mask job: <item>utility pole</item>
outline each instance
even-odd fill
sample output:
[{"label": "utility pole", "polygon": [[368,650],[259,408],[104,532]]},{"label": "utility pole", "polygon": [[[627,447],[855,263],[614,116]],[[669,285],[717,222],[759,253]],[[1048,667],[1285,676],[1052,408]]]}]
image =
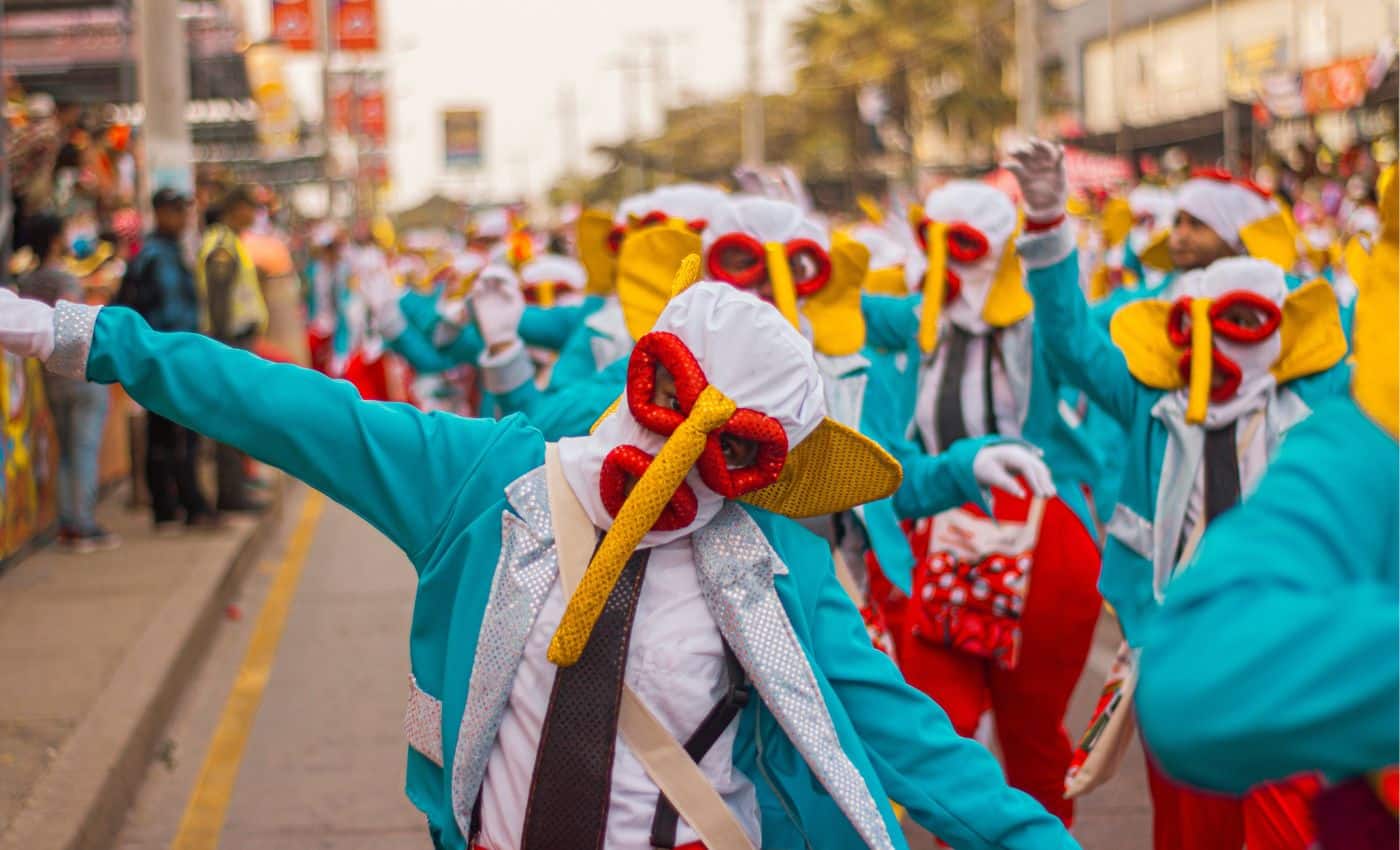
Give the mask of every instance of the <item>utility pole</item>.
[{"label": "utility pole", "polygon": [[1036,135],[1041,113],[1039,72],[1040,68],[1039,40],[1037,35],[1038,21],[1038,0],[1016,0],[1015,13],[1015,38],[1018,79],[1018,99],[1017,118],[1018,128],[1024,136]]},{"label": "utility pole", "polygon": [[764,138],[764,111],[761,88],[762,71],[761,60],[761,32],[763,0],[743,0],[745,7],[745,35],[747,62],[747,88],[744,105],[741,137],[743,165],[754,168],[762,167],[765,159]]},{"label": "utility pole", "polygon": [[560,87],[559,98],[559,113],[561,129],[562,163],[565,173],[571,176],[578,173],[578,154],[579,148],[578,125],[578,111],[575,87],[572,83],[567,83]]},{"label": "utility pole", "polygon": [[322,0],[319,11],[318,30],[322,71],[321,87],[322,105],[321,138],[323,165],[327,196],[327,214],[333,218],[337,213],[337,182],[332,173],[334,163],[331,152],[332,130],[331,122],[333,97],[331,63],[333,53],[332,44],[332,14],[334,7],[334,0]]},{"label": "utility pole", "polygon": [[145,185],[141,196],[148,198],[156,190],[169,187],[188,194],[193,194],[192,148],[186,115],[189,73],[184,22],[179,13],[180,0],[136,0],[138,42],[140,46],[138,70],[139,89],[144,111],[143,125],[145,166],[141,171]]}]

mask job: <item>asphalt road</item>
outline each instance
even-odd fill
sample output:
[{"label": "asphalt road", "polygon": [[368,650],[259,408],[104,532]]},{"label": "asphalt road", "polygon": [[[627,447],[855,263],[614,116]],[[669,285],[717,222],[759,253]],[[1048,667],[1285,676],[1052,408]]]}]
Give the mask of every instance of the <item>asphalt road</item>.
[{"label": "asphalt road", "polygon": [[[327,503],[319,518],[302,516],[308,538],[297,543],[296,514],[307,509],[308,490],[298,485],[290,507],[294,515],[281,539],[268,548],[268,560],[246,581],[240,602],[222,623],[214,645],[175,712],[161,756],[151,767],[124,829],[111,845],[116,850],[408,850],[428,847],[422,819],[403,794],[405,747],[401,725],[409,678],[406,644],[412,606],[413,574],[405,558],[391,544],[344,509]],[[1082,803],[1075,830],[1087,850],[1133,850],[1150,847],[1150,816],[1140,756],[1135,752],[1124,773]],[[1111,628],[1102,623],[1090,664],[1069,713],[1072,736],[1082,730],[1116,643]],[[281,636],[273,635],[268,671],[256,665],[257,649],[269,650],[262,619],[287,605]],[[913,826],[908,832],[914,850],[935,847],[927,834]],[[289,564],[300,569],[299,581],[288,577]]]}]

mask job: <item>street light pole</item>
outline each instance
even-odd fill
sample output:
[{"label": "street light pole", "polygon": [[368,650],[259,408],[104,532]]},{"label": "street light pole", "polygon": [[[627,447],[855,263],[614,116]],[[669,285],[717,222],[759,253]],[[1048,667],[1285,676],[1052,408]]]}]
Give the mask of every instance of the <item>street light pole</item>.
[{"label": "street light pole", "polygon": [[761,87],[762,70],[761,61],[761,32],[763,0],[745,0],[745,31],[747,62],[747,88],[744,105],[741,139],[743,165],[753,168],[761,167],[765,159],[764,127],[765,123]]},{"label": "street light pole", "polygon": [[192,168],[193,154],[187,119],[189,73],[184,22],[179,13],[180,0],[136,0],[135,5],[140,50],[138,68],[139,89],[144,111],[143,127],[145,166],[140,172],[146,188],[141,194],[148,199],[155,190],[169,187],[191,195],[194,188]]},{"label": "street light pole", "polygon": [[1041,112],[1039,75],[1039,45],[1036,31],[1037,25],[1038,0],[1016,0],[1015,23],[1016,58],[1018,77],[1018,101],[1017,118],[1018,128],[1023,135],[1030,136],[1036,134]]}]

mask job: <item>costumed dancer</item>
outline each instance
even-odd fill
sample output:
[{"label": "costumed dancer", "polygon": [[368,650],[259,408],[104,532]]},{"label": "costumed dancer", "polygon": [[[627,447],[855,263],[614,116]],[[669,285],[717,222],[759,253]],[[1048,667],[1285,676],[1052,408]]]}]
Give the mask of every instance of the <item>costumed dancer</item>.
[{"label": "costumed dancer", "polygon": [[1348,270],[1359,286],[1352,397],[1327,401],[1292,431],[1249,501],[1213,524],[1189,570],[1177,579],[1144,639],[1142,680],[1136,698],[1145,737],[1168,774],[1194,785],[1234,794],[1309,770],[1338,780],[1315,801],[1314,820],[1323,850],[1377,850],[1396,847],[1397,773],[1400,666],[1392,649],[1400,639],[1400,543],[1397,539],[1400,481],[1396,436],[1400,410],[1396,322],[1400,258],[1400,219],[1393,168],[1381,179],[1384,223],[1377,243],[1349,257]]},{"label": "costumed dancer", "polygon": [[[1116,509],[1108,526],[1100,588],[1115,611],[1128,644],[1138,647],[1180,564],[1189,560],[1208,524],[1237,503],[1257,482],[1287,431],[1304,419],[1319,401],[1344,391],[1346,345],[1333,292],[1324,280],[1289,291],[1281,267],[1246,257],[1219,259],[1204,270],[1183,275],[1174,285],[1178,301],[1144,300],[1123,307],[1113,318],[1111,338],[1091,320],[1080,286],[1072,238],[1064,214],[1067,182],[1059,146],[1037,141],[1015,152],[1012,165],[1026,199],[1028,235],[1019,240],[1039,323],[1057,330],[1044,339],[1050,362],[1119,423],[1126,433],[1124,477]],[[1250,829],[1251,821],[1241,800],[1202,794],[1176,784],[1149,763],[1150,784],[1154,805],[1154,844],[1160,850],[1183,847],[1228,850],[1307,846],[1304,833],[1278,844]],[[1306,812],[1308,781],[1256,791],[1261,806]]]},{"label": "costumed dancer", "polygon": [[[898,659],[908,680],[943,705],[959,733],[973,736],[985,711],[991,711],[1010,783],[1032,795],[1069,825],[1075,805],[1063,797],[1063,779],[1073,751],[1062,719],[1086,660],[1101,606],[1096,588],[1099,555],[1084,483],[1095,480],[1095,454],[1061,412],[1062,383],[1045,356],[1046,338],[1063,332],[1057,325],[1036,322],[1012,240],[1019,216],[1009,196],[986,184],[956,181],[934,192],[911,216],[926,252],[922,293],[905,299],[865,296],[863,306],[872,345],[898,354],[909,365],[886,373],[899,403],[888,446],[906,466],[924,455],[953,453],[983,437],[1019,439],[1043,452],[1054,483],[1026,473],[1024,483],[1003,479],[988,506],[981,496],[942,516],[905,509],[917,560],[914,570],[881,560],[874,598],[895,631]],[[950,535],[963,537],[970,545],[950,545]],[[1000,524],[1016,534],[989,531]]]},{"label": "costumed dancer", "polygon": [[[1076,848],[1059,822],[1006,784],[986,750],[955,735],[937,705],[902,682],[896,667],[870,645],[859,617],[833,576],[828,549],[785,517],[829,513],[886,496],[899,485],[898,465],[873,443],[825,417],[821,379],[807,342],[772,308],[726,284],[697,284],[673,299],[635,350],[625,398],[592,435],[549,445],[518,416],[495,422],[421,413],[405,405],[363,404],[349,387],[304,369],[269,363],[195,335],[155,333],[132,311],[61,303],[57,308],[0,295],[0,344],[17,355],[41,357],[54,372],[123,386],[141,405],[282,468],[356,511],[405,550],[419,574],[413,626],[408,795],[428,818],[435,846],[452,850],[669,847],[907,847],[889,800],[957,848]],[[236,416],[228,413],[229,398],[243,399]]]}]

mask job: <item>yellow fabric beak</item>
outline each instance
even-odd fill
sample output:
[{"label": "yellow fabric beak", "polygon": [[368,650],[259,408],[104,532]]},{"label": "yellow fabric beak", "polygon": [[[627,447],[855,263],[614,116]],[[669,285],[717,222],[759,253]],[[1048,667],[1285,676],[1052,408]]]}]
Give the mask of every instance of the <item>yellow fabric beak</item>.
[{"label": "yellow fabric beak", "polygon": [[555,302],[555,282],[551,281],[544,281],[538,284],[538,306],[548,309],[554,306]]},{"label": "yellow fabric beak", "polygon": [[708,434],[728,421],[736,409],[736,404],[711,384],[700,394],[686,419],[670,436],[624,502],[608,532],[603,537],[565,611],[548,650],[548,659],[559,667],[570,666],[578,661],[600,614],[627,561],[643,538],[652,528],[704,449]]},{"label": "yellow fabric beak", "polygon": [[1209,313],[1212,299],[1194,298],[1190,303],[1191,327],[1191,364],[1188,397],[1185,419],[1190,425],[1204,422],[1208,408],[1213,368],[1213,339]]},{"label": "yellow fabric beak", "polygon": [[786,248],[782,243],[764,243],[768,276],[773,292],[774,304],[782,315],[796,328],[800,329],[796,293],[786,252]]},{"label": "yellow fabric beak", "polygon": [[945,296],[947,264],[946,223],[934,221],[929,223],[927,233],[927,267],[924,278],[923,295],[918,332],[918,340],[921,351],[926,354],[933,352],[937,342],[938,327]]}]

